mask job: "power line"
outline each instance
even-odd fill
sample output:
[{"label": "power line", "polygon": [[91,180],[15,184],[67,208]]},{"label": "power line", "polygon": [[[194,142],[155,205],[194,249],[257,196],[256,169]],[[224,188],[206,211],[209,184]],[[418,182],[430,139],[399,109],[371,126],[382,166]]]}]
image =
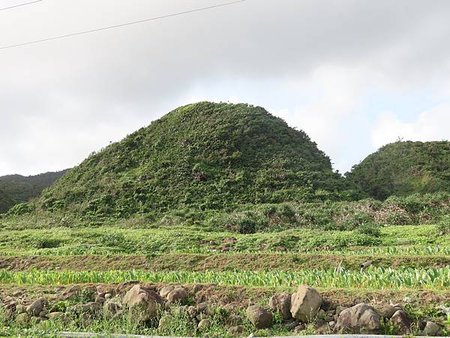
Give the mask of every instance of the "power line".
[{"label": "power line", "polygon": [[37,44],[61,39],[103,31],[113,29],[121,28],[127,26],[139,24],[147,22],[159,20],[174,17],[213,9],[233,5],[247,1],[248,0],[238,0],[235,1],[204,7],[194,9],[160,16],[138,20],[121,24],[114,25],[103,27],[82,31],[41,39],[26,42],[17,44],[4,46],[0,46],[0,50],[10,49],[25,46]]},{"label": "power line", "polygon": [[42,2],[44,0],[36,0],[34,1],[28,2],[15,5],[7,7],[0,8],[0,11],[7,10],[15,8],[24,6],[33,4],[38,2]]}]

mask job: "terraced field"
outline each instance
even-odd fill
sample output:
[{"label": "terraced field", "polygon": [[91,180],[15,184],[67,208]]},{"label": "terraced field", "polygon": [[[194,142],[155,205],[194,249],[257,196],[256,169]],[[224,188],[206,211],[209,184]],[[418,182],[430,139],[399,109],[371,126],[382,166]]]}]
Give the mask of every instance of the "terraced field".
[{"label": "terraced field", "polygon": [[[152,285],[214,285],[224,294],[238,303],[243,292],[256,302],[267,304],[267,294],[281,291],[292,292],[298,285],[305,284],[313,286],[328,297],[330,302],[350,305],[362,300],[378,303],[399,302],[407,306],[413,316],[434,319],[447,326],[449,322],[436,306],[450,306],[450,237],[439,235],[434,225],[418,226],[383,226],[380,236],[371,236],[352,231],[326,231],[302,229],[244,235],[228,232],[206,232],[200,228],[122,229],[118,227],[97,228],[65,228],[26,230],[4,230],[0,239],[0,288],[3,299],[14,289],[20,289],[21,301],[26,303],[31,300],[34,291],[59,294],[54,290],[66,290],[76,284],[81,290],[91,288],[95,285],[116,285],[129,281],[139,281]],[[265,333],[288,333],[280,323]],[[162,333],[157,331],[144,331],[136,327],[129,330],[135,333]],[[94,327],[90,325],[85,330],[105,330],[105,326]],[[52,329],[38,324],[30,329]],[[113,326],[110,332],[119,332],[121,328]],[[392,332],[391,328],[385,326],[385,332]],[[197,334],[188,330],[184,334]],[[170,334],[182,334],[175,330]]]}]

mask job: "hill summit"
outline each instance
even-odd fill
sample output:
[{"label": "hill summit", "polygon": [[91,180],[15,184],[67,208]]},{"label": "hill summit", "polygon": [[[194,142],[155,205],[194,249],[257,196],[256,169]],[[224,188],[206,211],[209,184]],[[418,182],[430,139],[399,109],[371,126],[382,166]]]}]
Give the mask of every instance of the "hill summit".
[{"label": "hill summit", "polygon": [[329,159],[304,132],[291,128],[281,119],[273,116],[264,109],[245,104],[234,104],[202,102],[178,108],[120,141],[91,156],[80,165],[71,170],[44,193],[38,202],[40,208],[50,211],[62,210],[79,212],[83,215],[110,215],[118,217],[126,217],[134,214],[162,212],[179,208],[218,209],[243,204],[299,200],[311,198],[318,192],[333,192],[341,182],[340,176],[334,173]]},{"label": "hill summit", "polygon": [[392,195],[403,196],[415,193],[419,193],[450,192],[450,142],[446,141],[434,142],[415,142],[407,141],[388,144],[366,158],[358,165],[354,166],[351,172],[347,175],[349,180],[354,183],[365,192],[372,197],[380,199],[384,199]]}]

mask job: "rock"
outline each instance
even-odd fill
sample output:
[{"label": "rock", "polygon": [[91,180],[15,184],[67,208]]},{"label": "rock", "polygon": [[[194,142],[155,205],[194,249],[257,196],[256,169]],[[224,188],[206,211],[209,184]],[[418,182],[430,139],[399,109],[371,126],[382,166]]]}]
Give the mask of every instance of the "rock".
[{"label": "rock", "polygon": [[246,314],[251,323],[258,329],[263,329],[271,327],[273,322],[273,317],[272,313],[271,313],[265,309],[257,305],[252,305],[254,306],[249,306],[246,311]]},{"label": "rock", "polygon": [[96,295],[95,302],[100,304],[104,304],[106,300],[104,297],[105,296],[102,296],[98,295],[97,297]]},{"label": "rock", "polygon": [[202,290],[203,288],[204,287],[200,284],[196,284],[192,289],[192,292],[195,293],[196,293]]},{"label": "rock", "polygon": [[166,297],[167,301],[172,304],[175,303],[183,303],[187,300],[188,296],[188,295],[187,291],[183,288],[181,287],[177,287],[168,293]]},{"label": "rock", "polygon": [[106,293],[104,296],[105,299],[107,300],[112,298],[112,294],[110,293]]},{"label": "rock", "polygon": [[330,321],[328,324],[330,328],[334,328],[336,324],[336,322],[334,321]]},{"label": "rock", "polygon": [[87,318],[93,317],[99,314],[101,308],[101,304],[94,302],[88,302],[90,303],[82,304],[77,304],[69,308],[68,311],[75,314],[79,316],[83,316]]},{"label": "rock", "polygon": [[211,324],[210,320],[208,319],[202,319],[198,324],[197,328],[199,331],[203,331],[208,328]]},{"label": "rock", "polygon": [[40,312],[38,317],[42,318],[43,319],[47,319],[48,311],[44,309],[44,310]]},{"label": "rock", "polygon": [[130,289],[125,295],[123,299],[123,304],[127,307],[129,311],[129,315],[131,320],[137,323],[144,323],[156,317],[158,313],[158,309],[162,303],[162,300],[158,294],[152,290],[144,288],[137,284]]},{"label": "rock", "polygon": [[423,331],[423,335],[428,336],[437,336],[441,334],[442,330],[441,326],[431,321],[427,321],[425,327]]},{"label": "rock", "polygon": [[295,327],[299,325],[299,322],[294,320],[288,320],[288,321],[284,323],[284,328],[285,326],[286,330],[291,331],[295,329]]},{"label": "rock", "polygon": [[66,314],[62,312],[53,312],[48,314],[48,319],[51,320],[56,320],[54,321],[61,320],[65,320],[66,318]]},{"label": "rock", "polygon": [[410,333],[411,329],[411,321],[403,310],[397,310],[392,316],[390,320],[394,327],[401,333],[406,334]]},{"label": "rock", "polygon": [[287,293],[283,293],[272,296],[269,300],[269,307],[274,311],[279,312],[282,316],[284,320],[287,320],[292,318],[291,311],[290,313],[291,305],[291,294]]},{"label": "rock", "polygon": [[360,303],[350,308],[344,310],[339,314],[336,326],[336,328],[339,332],[343,332],[348,333],[348,332],[357,333],[376,333],[380,330],[381,324],[380,320],[380,316],[373,308],[368,305],[364,303]]},{"label": "rock", "polygon": [[27,312],[27,308],[24,306],[19,304],[17,305],[16,306],[16,311],[18,314]]},{"label": "rock", "polygon": [[198,314],[198,311],[196,307],[194,306],[190,306],[187,308],[187,312],[190,318],[196,318]]},{"label": "rock", "polygon": [[319,335],[323,335],[324,334],[329,333],[330,329],[329,325],[328,324],[325,320],[318,320],[315,325],[315,334]]},{"label": "rock", "polygon": [[107,300],[103,306],[103,312],[106,317],[111,318],[115,316],[116,314],[122,310],[122,306],[117,302],[113,300]]},{"label": "rock", "polygon": [[197,306],[197,312],[202,313],[207,313],[208,309],[208,303],[204,302],[203,303],[199,303]]},{"label": "rock", "polygon": [[298,289],[296,293],[292,294],[291,301],[291,307],[290,311],[293,318],[297,319],[303,322],[309,322],[315,317],[319,310],[322,303],[322,298],[318,292],[315,289],[305,285],[301,285]]},{"label": "rock", "polygon": [[300,333],[305,330],[306,327],[304,323],[299,323],[294,329],[294,333],[298,333],[296,334]]},{"label": "rock", "polygon": [[27,307],[26,311],[29,315],[33,316],[38,317],[40,313],[44,310],[47,304],[47,302],[45,299],[41,298],[33,302],[32,304]]},{"label": "rock", "polygon": [[228,331],[229,335],[233,336],[234,337],[240,337],[245,331],[245,327],[241,325],[236,326],[230,327]]},{"label": "rock", "polygon": [[161,289],[160,289],[159,293],[162,298],[167,299],[167,295],[176,288],[173,286],[166,286]]},{"label": "rock", "polygon": [[392,305],[388,304],[387,304],[377,308],[377,312],[384,318],[389,319],[393,316],[396,311],[401,310],[401,308],[400,307],[396,307]]},{"label": "rock", "polygon": [[18,315],[17,315],[15,320],[16,324],[20,326],[24,326],[29,324],[31,318],[30,317],[27,313],[22,313]]}]

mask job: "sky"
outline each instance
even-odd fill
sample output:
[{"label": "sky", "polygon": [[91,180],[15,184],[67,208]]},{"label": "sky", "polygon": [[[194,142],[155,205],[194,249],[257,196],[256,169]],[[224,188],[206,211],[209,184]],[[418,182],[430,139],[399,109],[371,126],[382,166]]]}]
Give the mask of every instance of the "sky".
[{"label": "sky", "polygon": [[385,144],[401,139],[418,141],[449,140],[450,134],[450,0],[247,0],[230,5],[98,32],[13,48],[1,48],[26,42],[173,14],[226,3],[233,0],[44,0],[24,6],[6,9],[32,0],[0,0],[0,175],[16,173],[26,175],[59,170],[77,165],[90,154],[122,138],[181,105],[205,100],[214,101],[244,102],[264,107],[271,113],[282,118],[291,126],[305,131],[331,159],[335,169],[343,173]]}]

